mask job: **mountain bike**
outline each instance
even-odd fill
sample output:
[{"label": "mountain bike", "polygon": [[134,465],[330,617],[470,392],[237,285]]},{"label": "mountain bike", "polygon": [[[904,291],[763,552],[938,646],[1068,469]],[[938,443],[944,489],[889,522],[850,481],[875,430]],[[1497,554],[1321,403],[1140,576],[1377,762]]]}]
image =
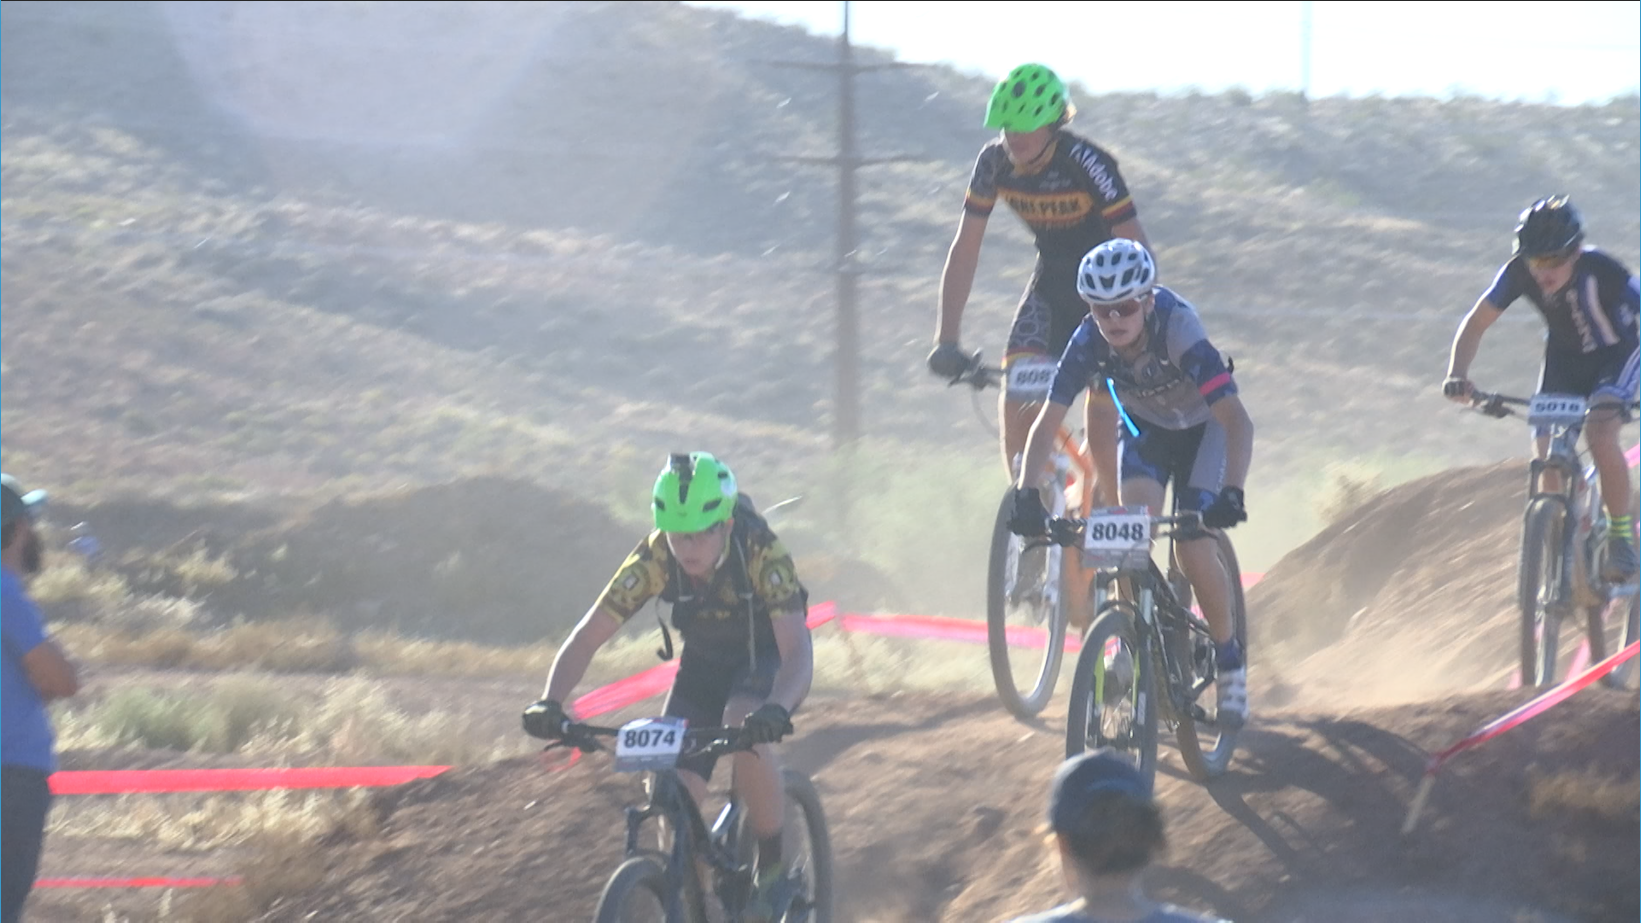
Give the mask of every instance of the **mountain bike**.
[{"label": "mountain bike", "polygon": [[[1611,584],[1602,577],[1610,527],[1595,466],[1585,464],[1577,442],[1589,413],[1629,413],[1641,405],[1635,402],[1591,407],[1582,395],[1540,394],[1529,399],[1472,390],[1471,407],[1491,417],[1502,418],[1519,414],[1511,407],[1526,407],[1526,421],[1537,431],[1550,434],[1548,455],[1531,463],[1518,564],[1518,601],[1521,684],[1551,686],[1557,681],[1562,625],[1574,608],[1584,610],[1589,659],[1598,662],[1637,639],[1637,584],[1633,579],[1627,584]],[[1625,664],[1603,678],[1603,684],[1623,689],[1633,665]],[[1607,613],[1614,602],[1630,596],[1627,616],[1608,626]],[[1544,474],[1555,473],[1559,486],[1554,491],[1544,487]]]},{"label": "mountain bike", "polygon": [[[1007,528],[1012,509],[1012,484],[1000,501],[992,534],[987,573],[987,621],[990,664],[999,699],[1011,714],[1026,720],[1045,708],[1059,679],[1067,628],[1073,619],[1070,606],[1081,602],[1075,591],[1084,583],[1081,565],[1055,545],[1031,547]],[[1086,513],[1093,504],[1094,464],[1084,444],[1064,425],[1056,433],[1052,483],[1060,486],[1043,504],[1050,514]],[[1030,403],[1046,402],[1057,364],[1052,358],[1024,358],[1011,363],[1007,370],[982,364],[978,351],[968,369],[950,383],[971,385],[976,391],[1006,383],[1008,396]],[[1016,666],[1023,667],[1030,686],[1017,683]]]},{"label": "mountain bike", "polygon": [[[574,747],[584,752],[609,749],[597,740],[601,737],[615,738],[614,767],[618,772],[653,772],[647,803],[626,808],[626,857],[607,881],[594,916],[596,923],[636,923],[641,920],[674,923],[707,923],[707,893],[699,870],[702,863],[711,869],[712,889],[730,921],[739,921],[754,891],[757,841],[748,828],[740,799],[731,799],[709,828],[675,768],[682,757],[697,754],[720,756],[753,749],[742,728],[709,727],[689,728],[681,717],[652,717],[631,721],[619,728],[568,724],[563,741],[546,747]],[[818,794],[806,776],[788,769],[783,778],[787,805],[782,854],[789,869],[776,894],[776,921],[783,923],[830,923],[832,911],[832,862],[829,834]],[[671,837],[670,850],[641,848],[642,826],[650,818],[662,818]]]},{"label": "mountain bike", "polygon": [[[1196,780],[1205,781],[1224,772],[1232,759],[1240,727],[1223,725],[1197,701],[1218,676],[1214,644],[1206,621],[1191,610],[1191,589],[1171,552],[1166,576],[1152,557],[1152,539],[1202,530],[1200,513],[1192,511],[1153,517],[1143,505],[1095,509],[1085,518],[1051,518],[1047,538],[1032,541],[1080,548],[1084,565],[1094,572],[1087,591],[1093,596],[1095,616],[1074,669],[1066,736],[1067,758],[1105,745],[1131,755],[1149,787],[1155,783],[1159,727],[1173,730],[1183,762]],[[1220,530],[1208,530],[1227,575],[1234,634],[1248,657],[1247,619],[1239,566],[1230,540]]]}]

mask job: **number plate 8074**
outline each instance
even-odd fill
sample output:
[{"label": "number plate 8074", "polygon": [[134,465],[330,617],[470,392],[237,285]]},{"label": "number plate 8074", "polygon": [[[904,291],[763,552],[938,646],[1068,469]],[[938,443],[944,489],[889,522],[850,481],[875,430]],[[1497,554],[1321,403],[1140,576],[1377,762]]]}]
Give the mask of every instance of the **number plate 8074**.
[{"label": "number plate 8074", "polygon": [[674,767],[684,745],[686,735],[687,721],[679,717],[654,717],[634,720],[623,726],[617,735],[614,768],[621,772],[655,771]]}]

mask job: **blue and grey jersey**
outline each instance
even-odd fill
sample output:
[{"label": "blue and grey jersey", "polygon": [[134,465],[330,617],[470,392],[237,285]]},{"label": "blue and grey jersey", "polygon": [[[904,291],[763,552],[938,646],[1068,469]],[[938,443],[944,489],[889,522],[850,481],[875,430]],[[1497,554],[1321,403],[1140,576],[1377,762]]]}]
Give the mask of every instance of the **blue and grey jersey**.
[{"label": "blue and grey jersey", "polygon": [[1213,404],[1238,390],[1218,350],[1210,343],[1194,307],[1164,286],[1155,288],[1155,303],[1147,322],[1147,347],[1132,363],[1121,358],[1102,335],[1092,317],[1085,318],[1074,333],[1058,365],[1049,400],[1067,407],[1085,387],[1104,392],[1108,378],[1115,387],[1116,397],[1130,416],[1165,429],[1184,430],[1209,421]]},{"label": "blue and grey jersey", "polygon": [[1523,257],[1515,256],[1501,268],[1483,297],[1501,311],[1524,295],[1538,309],[1547,323],[1549,346],[1562,352],[1589,353],[1608,348],[1626,347],[1634,351],[1638,340],[1638,312],[1641,308],[1641,297],[1636,278],[1619,262],[1598,249],[1586,248],[1579,254],[1570,283],[1558,293],[1546,295],[1534,281]]}]

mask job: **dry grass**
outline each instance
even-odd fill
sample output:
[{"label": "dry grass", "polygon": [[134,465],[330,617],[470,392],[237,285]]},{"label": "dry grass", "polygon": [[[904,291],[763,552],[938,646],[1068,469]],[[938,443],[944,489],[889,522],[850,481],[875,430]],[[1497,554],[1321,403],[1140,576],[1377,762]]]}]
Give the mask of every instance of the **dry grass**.
[{"label": "dry grass", "polygon": [[255,669],[271,672],[348,672],[360,664],[352,641],[324,620],[310,616],[274,621],[241,623],[218,629],[196,629],[175,625],[123,627],[98,624],[74,624],[62,626],[56,632],[70,651],[88,660],[118,665],[222,671],[237,669]]},{"label": "dry grass", "polygon": [[1536,819],[1573,813],[1589,815],[1608,823],[1634,825],[1641,819],[1641,792],[1633,775],[1626,779],[1607,775],[1591,770],[1569,770],[1555,773],[1529,773],[1529,814]]}]

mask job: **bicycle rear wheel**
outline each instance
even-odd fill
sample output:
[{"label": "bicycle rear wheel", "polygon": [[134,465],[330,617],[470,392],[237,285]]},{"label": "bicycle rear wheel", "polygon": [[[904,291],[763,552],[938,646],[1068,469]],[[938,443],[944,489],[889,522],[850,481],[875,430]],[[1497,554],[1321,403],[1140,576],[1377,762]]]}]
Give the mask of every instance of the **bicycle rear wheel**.
[{"label": "bicycle rear wheel", "polygon": [[[1011,533],[1008,527],[1012,506],[1012,491],[1006,491],[994,524],[987,579],[987,620],[990,663],[999,699],[1009,712],[1022,720],[1038,714],[1051,698],[1058,679],[1064,648],[1068,606],[1059,583],[1061,550],[1057,545],[1023,551],[1025,540]],[[1045,633],[1042,646],[1019,643],[1019,635],[1041,628]],[[1023,686],[1016,679],[1016,667],[1030,684]]]},{"label": "bicycle rear wheel", "polygon": [[595,915],[595,923],[670,923],[667,911],[669,899],[665,870],[649,857],[636,856],[622,863],[608,881],[602,894]]},{"label": "bicycle rear wheel", "polygon": [[[1176,737],[1182,760],[1195,779],[1204,781],[1221,774],[1227,769],[1234,752],[1239,729],[1227,728],[1215,722],[1198,722],[1188,709],[1177,717]],[[1239,564],[1229,538],[1222,532],[1215,532],[1216,550],[1228,578],[1234,634],[1243,652],[1245,675],[1249,666],[1247,618]],[[1181,667],[1194,687],[1195,683],[1195,658],[1188,655]],[[1190,652],[1194,647],[1194,642],[1178,645]]]},{"label": "bicycle rear wheel", "polygon": [[1138,635],[1126,603],[1112,600],[1103,606],[1092,623],[1075,666],[1067,721],[1066,758],[1107,745],[1127,755],[1138,767],[1148,789],[1154,785],[1157,754],[1157,715],[1154,696],[1155,683],[1153,667],[1156,654],[1151,648],[1151,637]]},{"label": "bicycle rear wheel", "polygon": [[1522,542],[1518,567],[1518,604],[1520,611],[1519,635],[1521,682],[1523,686],[1549,686],[1555,682],[1560,633],[1565,607],[1563,555],[1566,518],[1564,505],[1558,498],[1542,497],[1531,501],[1524,518]]}]

